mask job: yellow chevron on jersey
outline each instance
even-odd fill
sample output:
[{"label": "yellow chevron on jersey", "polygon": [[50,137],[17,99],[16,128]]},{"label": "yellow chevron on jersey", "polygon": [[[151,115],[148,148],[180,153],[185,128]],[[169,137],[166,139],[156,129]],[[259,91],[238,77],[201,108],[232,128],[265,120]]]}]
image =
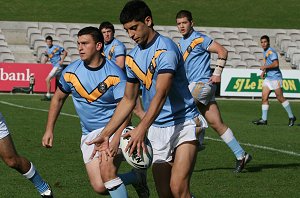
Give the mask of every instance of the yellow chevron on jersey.
[{"label": "yellow chevron on jersey", "polygon": [[116,76],[108,76],[105,80],[98,84],[98,86],[94,88],[94,90],[90,93],[88,93],[86,89],[85,89],[76,75],[72,73],[65,73],[64,76],[65,81],[72,84],[77,92],[90,103],[93,102],[103,95],[110,87],[115,85],[119,83],[120,82],[120,78]]},{"label": "yellow chevron on jersey", "polygon": [[197,45],[202,43],[204,40],[204,38],[200,37],[195,39],[191,42],[191,43],[187,48],[183,55],[184,61],[185,61],[187,57],[188,57],[190,53]]},{"label": "yellow chevron on jersey", "polygon": [[160,55],[162,53],[166,51],[167,50],[157,50],[151,60],[151,62],[146,73],[146,74],[142,71],[135,61],[131,56],[127,55],[126,58],[125,62],[128,66],[137,76],[143,83],[148,90],[149,90],[152,84],[153,75],[156,67],[156,60]]},{"label": "yellow chevron on jersey", "polygon": [[108,55],[108,59],[111,60],[114,52],[115,46],[116,45],[113,45],[110,50]]}]

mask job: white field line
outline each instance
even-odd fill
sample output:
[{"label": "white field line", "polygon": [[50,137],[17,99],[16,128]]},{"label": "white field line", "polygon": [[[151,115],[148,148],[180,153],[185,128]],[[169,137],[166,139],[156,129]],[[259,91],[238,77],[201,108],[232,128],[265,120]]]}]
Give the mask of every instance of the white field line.
[{"label": "white field line", "polygon": [[[48,112],[48,109],[44,109],[29,107],[24,106],[11,103],[3,101],[0,101],[1,104],[3,104],[19,108],[24,109],[33,110],[37,111]],[[60,115],[68,116],[73,117],[79,118],[77,117],[79,116],[75,115],[66,113],[60,112]]]},{"label": "white field line", "polygon": [[[264,146],[258,145],[247,143],[240,143],[240,145],[244,145],[247,146],[261,149],[266,150],[273,151],[286,154],[296,156],[300,156],[300,154],[292,151],[289,151],[278,149],[273,148]],[[214,141],[223,142],[223,140],[207,137],[204,138],[210,140]]]},{"label": "white field line", "polygon": [[[288,151],[279,149],[277,149],[265,146],[258,145],[247,143],[240,143],[241,145],[250,146],[248,147],[258,148],[263,150],[267,150],[276,152],[300,157],[300,154],[292,151]],[[0,101],[1,104],[3,104],[19,108],[33,110],[37,111],[48,112],[48,109],[44,109],[29,107],[24,106],[11,103],[3,101]],[[68,116],[73,117],[79,118],[78,117],[77,115],[76,115],[65,113],[61,112],[60,115]],[[223,142],[223,140],[219,139],[217,139],[209,137],[205,137],[205,139],[206,139],[219,142]]]}]

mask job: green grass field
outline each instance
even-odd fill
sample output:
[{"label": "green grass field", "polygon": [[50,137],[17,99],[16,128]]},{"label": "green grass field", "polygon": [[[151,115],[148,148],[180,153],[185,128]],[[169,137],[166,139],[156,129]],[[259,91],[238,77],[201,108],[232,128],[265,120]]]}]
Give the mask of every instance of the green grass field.
[{"label": "green grass field", "polygon": [[[229,0],[225,1],[219,0],[180,0],[182,1],[168,0],[162,1],[156,0],[151,1],[146,1],[152,10],[155,24],[164,25],[175,25],[175,16],[178,11],[182,9],[187,9],[192,11],[194,16],[194,21],[197,26],[220,27],[236,27],[259,28],[300,28],[300,4],[298,0],[268,0],[264,1],[256,0]],[[47,21],[87,23],[100,23],[106,19],[114,23],[119,24],[119,14],[126,0],[95,1],[91,0],[79,1],[70,0],[60,1],[54,1],[50,2],[38,0],[2,0],[0,8],[0,20],[21,21]]]},{"label": "green grass field", "polygon": [[[299,197],[300,167],[300,126],[287,127],[287,116],[281,105],[276,101],[270,101],[269,126],[256,126],[251,124],[251,120],[260,117],[260,101],[254,101],[218,100],[224,120],[231,128],[246,151],[252,154],[254,158],[243,173],[237,174],[232,173],[235,163],[233,155],[224,143],[219,141],[217,134],[209,128],[206,134],[205,145],[206,149],[198,153],[197,162],[192,177],[191,188],[196,197],[271,197]],[[0,95],[0,109],[6,119],[17,149],[20,154],[25,156],[33,162],[45,179],[51,183],[57,198],[69,198],[74,197],[83,198],[98,197],[90,187],[82,160],[79,146],[81,133],[78,118],[73,116],[76,114],[70,97],[61,111],[66,114],[59,117],[55,130],[55,140],[53,149],[46,149],[41,146],[41,140],[44,130],[49,102],[40,102],[41,96],[21,95]],[[30,198],[38,196],[31,183],[27,181],[15,171],[7,167],[0,161],[0,198],[21,197]],[[157,197],[151,172],[148,171],[148,180],[151,191],[151,197]],[[291,101],[293,109],[297,116],[300,109],[300,102]],[[131,185],[128,189],[131,198],[137,197]],[[125,172],[131,168],[124,162],[120,171]]]},{"label": "green grass field", "polygon": [[[300,169],[300,126],[287,127],[287,116],[280,104],[272,100],[269,115],[269,126],[253,126],[250,121],[260,116],[260,101],[219,100],[219,104],[224,120],[231,128],[246,151],[252,154],[254,158],[242,174],[232,174],[235,163],[233,154],[211,129],[207,129],[205,144],[206,149],[198,153],[197,163],[192,177],[191,188],[196,197],[209,198],[261,197],[266,198],[289,197],[299,197]],[[79,146],[81,133],[78,118],[73,116],[75,112],[71,99],[68,99],[62,111],[66,114],[59,117],[55,130],[55,140],[53,149],[46,149],[41,146],[41,141],[44,131],[49,103],[40,101],[40,96],[18,95],[4,95],[0,94],[0,110],[6,119],[17,149],[20,154],[25,156],[33,162],[41,174],[52,186],[57,198],[88,198],[99,197],[93,191],[89,183],[82,160]],[[175,25],[175,14],[181,9],[187,9],[193,11],[195,26],[222,27],[269,28],[293,28],[300,29],[300,4],[298,0],[275,0],[271,1],[247,0],[210,1],[184,0],[180,1],[168,0],[164,1],[152,0],[147,2],[152,9],[155,25]],[[106,19],[118,25],[119,12],[127,0],[96,1],[87,0],[83,1],[56,1],[26,0],[22,1],[12,0],[2,0],[0,8],[0,21],[23,21],[93,23],[99,24]],[[31,183],[27,181],[17,172],[8,168],[0,159],[0,198],[30,198],[39,197]],[[151,172],[148,171],[148,180],[151,191],[151,197],[157,197]],[[300,122],[300,102],[291,101],[293,109]],[[131,169],[128,164],[122,163],[121,173]],[[137,197],[131,185],[128,189],[130,197]]]}]

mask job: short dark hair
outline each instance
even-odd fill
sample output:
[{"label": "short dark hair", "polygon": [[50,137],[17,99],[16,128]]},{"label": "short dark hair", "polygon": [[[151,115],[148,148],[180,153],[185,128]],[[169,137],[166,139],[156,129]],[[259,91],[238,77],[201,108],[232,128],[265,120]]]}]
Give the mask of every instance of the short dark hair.
[{"label": "short dark hair", "polygon": [[53,40],[52,36],[48,36],[44,39],[47,40],[53,41]]},{"label": "short dark hair", "polygon": [[99,30],[99,29],[95,27],[90,26],[88,27],[82,28],[78,33],[77,37],[84,35],[91,35],[93,39],[95,42],[96,43],[101,42],[103,45],[102,44],[101,53],[103,50],[104,44],[104,39],[102,34]]},{"label": "short dark hair", "polygon": [[269,44],[270,42],[269,36],[265,35],[264,35],[262,36],[261,36],[260,40],[265,39],[266,39]]},{"label": "short dark hair", "polygon": [[99,27],[99,29],[100,31],[105,28],[107,29],[111,29],[114,34],[115,32],[114,25],[111,23],[107,21],[103,22],[102,22]]},{"label": "short dark hair", "polygon": [[[120,14],[120,23],[123,24],[133,21],[133,20],[142,22],[144,23],[145,18],[149,16],[150,17],[152,18],[152,14],[150,9],[145,2],[138,0],[133,0],[126,3]],[[153,27],[153,24],[152,25]]]},{"label": "short dark hair", "polygon": [[193,20],[192,15],[192,13],[190,11],[186,10],[181,10],[177,13],[176,18],[176,19],[181,18],[187,17],[185,18],[189,19],[187,20],[191,22]]}]

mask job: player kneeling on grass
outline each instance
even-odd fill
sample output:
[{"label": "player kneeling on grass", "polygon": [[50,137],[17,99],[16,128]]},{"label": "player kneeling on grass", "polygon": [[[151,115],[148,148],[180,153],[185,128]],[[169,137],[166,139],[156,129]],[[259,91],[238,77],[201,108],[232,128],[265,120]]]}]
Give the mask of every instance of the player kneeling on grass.
[{"label": "player kneeling on grass", "polygon": [[25,158],[21,156],[18,155],[15,148],[10,134],[3,116],[2,115],[0,111],[0,156],[5,163],[10,167],[16,170],[33,183],[43,198],[44,197],[53,198],[53,195],[49,185],[43,180],[31,162],[30,162]]},{"label": "player kneeling on grass", "polygon": [[65,68],[59,81],[58,87],[51,101],[46,129],[42,142],[43,146],[48,148],[52,147],[54,126],[61,109],[68,95],[72,94],[74,105],[79,116],[82,129],[81,150],[89,179],[94,191],[100,194],[107,194],[107,190],[112,197],[127,197],[127,193],[125,185],[132,184],[141,198],[148,198],[149,192],[146,181],[146,174],[142,171],[134,171],[121,175],[117,175],[117,171],[120,163],[117,153],[122,130],[126,127],[130,119],[129,115],[119,128],[114,131],[114,135],[110,140],[109,152],[113,155],[109,156],[101,154],[96,158],[91,159],[90,157],[94,149],[94,145],[90,146],[84,143],[90,141],[101,134],[103,129],[111,118],[116,108],[119,101],[124,96],[126,77],[123,71],[113,62],[102,56],[103,48],[103,36],[97,28],[93,27],[87,27],[82,29],[78,33],[78,41],[77,41],[80,59],[75,61]]}]

